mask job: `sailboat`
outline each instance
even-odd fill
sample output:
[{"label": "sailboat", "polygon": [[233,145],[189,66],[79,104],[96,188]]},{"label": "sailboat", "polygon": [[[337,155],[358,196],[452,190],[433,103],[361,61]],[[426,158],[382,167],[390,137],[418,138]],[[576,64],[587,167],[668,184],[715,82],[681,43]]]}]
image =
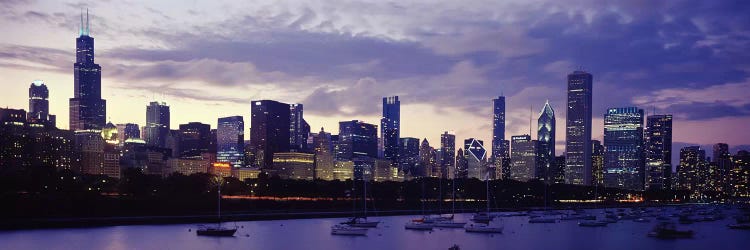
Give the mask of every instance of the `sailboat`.
[{"label": "sailboat", "polygon": [[489,188],[489,181],[488,183],[489,176],[489,172],[486,173],[487,197],[487,211],[485,212],[479,212],[473,215],[472,220],[473,221],[479,223],[489,224],[494,218],[494,216],[490,213]]},{"label": "sailboat", "polygon": [[355,216],[346,221],[341,223],[352,227],[369,228],[376,228],[381,221],[374,221],[368,220],[367,215],[367,181],[363,178],[363,216],[359,217],[360,216]]},{"label": "sailboat", "polygon": [[557,223],[557,218],[553,215],[556,213],[549,212],[547,203],[548,199],[547,194],[547,185],[545,181],[544,184],[544,211],[542,215],[540,216],[536,215],[530,216],[529,223]]},{"label": "sailboat", "polygon": [[197,236],[208,236],[229,237],[233,237],[237,230],[237,227],[233,228],[226,228],[221,225],[221,185],[223,181],[223,177],[217,177],[222,178],[218,180],[217,196],[218,194],[217,203],[217,215],[218,219],[216,225],[199,225],[196,231]]},{"label": "sailboat", "polygon": [[405,224],[405,229],[410,230],[414,230],[429,231],[433,229],[433,225],[431,221],[427,221],[428,217],[424,215],[424,200],[425,196],[424,185],[424,177],[422,177],[421,180],[422,187],[421,204],[422,219],[415,219],[410,221]]},{"label": "sailboat", "polygon": [[[489,171],[486,176],[486,193],[487,209],[486,216],[490,219],[485,223],[474,223],[468,224],[464,227],[466,232],[481,233],[502,233],[503,229],[502,225],[497,226],[491,225],[492,219],[490,212],[490,207],[489,186]],[[476,218],[478,215],[473,216]]]},{"label": "sailboat", "polygon": [[[466,222],[459,222],[453,221],[455,213],[455,180],[452,180],[452,212],[450,216],[448,217],[444,217],[440,216],[438,220],[433,221],[433,223],[434,227],[445,228],[463,228],[466,224]],[[441,200],[442,202],[442,198],[441,196]]]}]

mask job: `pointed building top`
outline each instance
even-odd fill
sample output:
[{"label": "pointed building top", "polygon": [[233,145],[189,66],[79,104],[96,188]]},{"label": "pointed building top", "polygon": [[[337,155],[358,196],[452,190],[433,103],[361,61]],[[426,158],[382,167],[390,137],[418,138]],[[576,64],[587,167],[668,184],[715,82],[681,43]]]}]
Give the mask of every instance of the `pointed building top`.
[{"label": "pointed building top", "polygon": [[539,114],[539,116],[545,115],[546,114],[548,116],[554,116],[554,110],[549,103],[548,99],[545,103],[545,104]]}]

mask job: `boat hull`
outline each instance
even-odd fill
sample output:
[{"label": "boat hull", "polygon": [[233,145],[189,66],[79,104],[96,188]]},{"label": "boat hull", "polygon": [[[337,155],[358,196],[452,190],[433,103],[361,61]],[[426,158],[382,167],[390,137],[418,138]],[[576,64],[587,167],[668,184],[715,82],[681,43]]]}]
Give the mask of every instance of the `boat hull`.
[{"label": "boat hull", "polygon": [[429,231],[433,229],[433,225],[429,224],[419,223],[408,223],[405,225],[405,229],[410,230]]},{"label": "boat hull", "polygon": [[433,225],[434,227],[443,228],[462,228],[467,224],[464,222],[441,222],[437,223],[434,223]]},{"label": "boat hull", "polygon": [[503,227],[482,226],[471,225],[465,227],[465,231],[471,233],[502,233]]},{"label": "boat hull", "polygon": [[197,231],[196,229],[196,234],[200,236],[204,236],[223,237],[233,237],[237,230],[238,229],[198,229]]}]

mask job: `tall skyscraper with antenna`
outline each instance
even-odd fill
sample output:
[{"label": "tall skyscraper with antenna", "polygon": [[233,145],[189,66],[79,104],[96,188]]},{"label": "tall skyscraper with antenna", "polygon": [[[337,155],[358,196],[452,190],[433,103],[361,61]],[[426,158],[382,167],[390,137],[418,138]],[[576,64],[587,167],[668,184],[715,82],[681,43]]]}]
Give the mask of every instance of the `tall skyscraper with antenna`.
[{"label": "tall skyscraper with antenna", "polygon": [[397,96],[393,96],[389,97],[383,97],[382,100],[383,108],[381,120],[381,138],[383,142],[383,154],[384,158],[389,160],[393,163],[397,163],[399,158],[400,124],[400,102]]},{"label": "tall skyscraper with antenna", "polygon": [[76,61],[74,65],[74,97],[69,100],[70,107],[70,114],[69,129],[74,131],[77,130],[88,130],[92,129],[99,130],[103,128],[105,124],[106,112],[106,101],[101,98],[101,67],[94,60],[94,38],[90,36],[90,28],[88,10],[87,10],[84,23],[84,17],[81,13],[81,25],[79,31],[79,36],[76,40]]},{"label": "tall skyscraper with antenna", "polygon": [[505,137],[505,112],[506,108],[505,103],[505,96],[499,96],[495,99],[493,99],[493,122],[492,147],[491,157],[493,162],[498,163],[501,158],[506,157],[501,153],[508,150],[503,148]]}]

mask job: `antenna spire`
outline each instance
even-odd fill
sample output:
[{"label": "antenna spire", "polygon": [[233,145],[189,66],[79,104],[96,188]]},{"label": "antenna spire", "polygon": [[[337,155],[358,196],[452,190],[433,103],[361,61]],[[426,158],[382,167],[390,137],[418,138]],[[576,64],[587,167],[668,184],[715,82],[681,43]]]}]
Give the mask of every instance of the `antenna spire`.
[{"label": "antenna spire", "polygon": [[533,105],[530,105],[530,109],[529,124],[529,135],[531,139],[532,125],[533,109]]},{"label": "antenna spire", "polygon": [[90,33],[90,27],[89,20],[88,7],[86,10],[86,35],[88,36]]},{"label": "antenna spire", "polygon": [[81,21],[79,25],[79,36],[82,36],[83,34],[83,30],[84,28],[83,23],[84,25],[83,16],[83,10],[81,9],[80,17],[80,21]]}]

